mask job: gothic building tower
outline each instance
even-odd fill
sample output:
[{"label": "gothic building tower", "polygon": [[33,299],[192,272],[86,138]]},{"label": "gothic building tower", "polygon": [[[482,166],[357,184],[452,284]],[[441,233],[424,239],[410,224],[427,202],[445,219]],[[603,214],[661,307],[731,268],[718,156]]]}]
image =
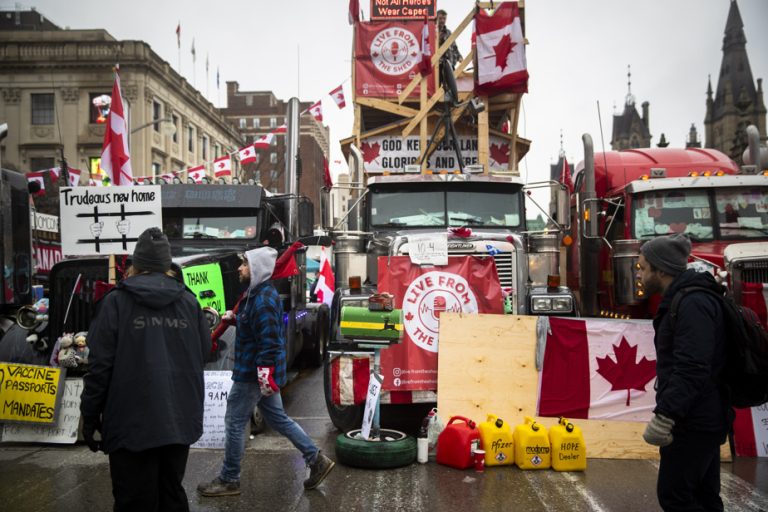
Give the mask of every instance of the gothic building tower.
[{"label": "gothic building tower", "polygon": [[743,28],[743,24],[736,0],[732,0],[726,24],[722,50],[723,54],[716,92],[713,99],[711,76],[708,82],[705,121],[705,147],[717,149],[728,155],[738,163],[742,164],[742,153],[747,146],[746,127],[752,123],[758,128],[762,140],[766,141],[766,108],[763,100],[762,79],[758,78],[755,87],[746,50],[746,39]]},{"label": "gothic building tower", "polygon": [[636,148],[645,148],[650,147],[651,137],[649,130],[649,104],[647,101],[642,103],[642,119],[635,106],[635,98],[631,91],[631,74],[628,69],[628,93],[626,97],[623,113],[613,115],[613,127],[611,145],[612,149],[616,151],[625,149]]}]

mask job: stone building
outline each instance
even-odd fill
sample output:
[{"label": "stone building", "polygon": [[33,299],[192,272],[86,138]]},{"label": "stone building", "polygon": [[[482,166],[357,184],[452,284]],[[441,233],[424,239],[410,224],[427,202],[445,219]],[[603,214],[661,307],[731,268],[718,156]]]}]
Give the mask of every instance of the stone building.
[{"label": "stone building", "polygon": [[742,20],[736,1],[732,0],[727,18],[722,49],[723,54],[716,89],[713,94],[711,76],[708,82],[707,91],[705,124],[705,147],[717,149],[728,155],[739,164],[743,164],[742,155],[747,146],[746,127],[753,123],[758,129],[763,141],[768,140],[766,133],[766,108],[763,98],[762,79],[758,78],[755,86],[746,49],[746,39]]},{"label": "stone building", "polygon": [[2,144],[3,166],[25,172],[58,167],[63,156],[70,167],[82,169],[81,183],[88,184],[88,172],[98,171],[105,126],[92,100],[99,95],[111,95],[114,64],[119,63],[122,88],[131,133],[129,143],[134,177],[152,176],[184,169],[211,161],[227,152],[232,152],[242,145],[241,135],[208,100],[142,41],[119,41],[103,30],[63,30],[35,10],[0,12],[0,120],[9,124],[9,134]]},{"label": "stone building", "polygon": [[619,114],[613,114],[613,124],[611,144],[611,148],[615,151],[634,148],[650,148],[651,136],[649,129],[649,102],[646,101],[641,104],[642,112],[642,118],[637,110],[634,96],[631,92],[631,74],[628,70],[628,92],[626,97],[623,111]]},{"label": "stone building", "polygon": [[[272,133],[286,122],[288,102],[277,98],[272,91],[239,91],[239,82],[231,81],[227,83],[227,107],[220,110],[230,123],[237,127],[246,144],[252,143],[260,137]],[[323,186],[324,160],[329,156],[329,129],[316,120],[307,112],[300,116],[300,128],[299,153],[301,161],[301,174],[299,184],[299,194],[308,197],[313,203],[315,225],[320,224],[320,190]],[[277,134],[268,149],[257,149],[257,162],[245,165],[242,174],[245,179],[255,178],[268,190],[281,193],[285,192],[285,165],[286,139],[285,134]],[[300,102],[300,112],[306,111],[313,102]]]}]

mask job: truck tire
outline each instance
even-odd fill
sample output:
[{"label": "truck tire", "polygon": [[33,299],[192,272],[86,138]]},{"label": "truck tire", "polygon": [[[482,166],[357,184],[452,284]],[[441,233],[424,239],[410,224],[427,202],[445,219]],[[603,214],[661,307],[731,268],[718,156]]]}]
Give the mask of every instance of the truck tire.
[{"label": "truck tire", "polygon": [[328,413],[333,425],[342,432],[346,432],[359,427],[361,425],[364,411],[364,405],[355,405],[343,406],[334,404],[332,400],[331,381],[331,362],[326,349],[323,364],[324,396]]},{"label": "truck tire", "polygon": [[401,467],[411,464],[416,460],[417,447],[415,438],[397,430],[381,429],[381,440],[377,441],[362,440],[355,436],[361,431],[357,429],[337,436],[335,450],[337,460],[344,465],[358,468],[375,469],[385,469]]},{"label": "truck tire", "polygon": [[327,305],[322,305],[316,312],[315,320],[312,326],[312,332],[308,341],[305,336],[305,341],[307,345],[305,353],[305,361],[308,366],[314,368],[320,367],[323,363],[324,359],[325,349],[328,343],[330,335],[330,311]]},{"label": "truck tire", "polygon": [[257,405],[253,410],[250,422],[251,429],[250,430],[251,435],[257,435],[261,433],[265,430],[266,424],[264,419]]}]

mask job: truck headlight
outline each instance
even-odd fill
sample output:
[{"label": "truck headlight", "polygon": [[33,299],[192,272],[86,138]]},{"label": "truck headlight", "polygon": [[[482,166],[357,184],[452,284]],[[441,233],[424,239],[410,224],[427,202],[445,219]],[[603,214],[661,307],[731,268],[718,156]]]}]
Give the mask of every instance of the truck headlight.
[{"label": "truck headlight", "polygon": [[552,299],[548,297],[532,297],[532,310],[535,312],[552,311]]},{"label": "truck headlight", "polygon": [[572,309],[572,297],[557,297],[552,299],[552,310],[560,312],[570,312]]}]

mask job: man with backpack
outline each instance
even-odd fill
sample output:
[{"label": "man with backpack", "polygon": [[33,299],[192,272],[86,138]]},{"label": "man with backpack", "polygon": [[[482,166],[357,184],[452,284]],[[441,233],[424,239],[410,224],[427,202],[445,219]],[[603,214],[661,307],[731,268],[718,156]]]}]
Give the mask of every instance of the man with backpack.
[{"label": "man with backpack", "polygon": [[[662,296],[653,324],[655,331],[654,341],[657,355],[656,406],[654,414],[643,435],[647,443],[660,446],[660,462],[657,489],[658,502],[665,511],[688,510],[724,510],[720,494],[720,468],[719,447],[725,440],[733,419],[733,413],[719,380],[726,362],[726,332],[725,317],[721,299],[722,289],[709,273],[701,273],[686,268],[692,245],[684,234],[653,238],[642,246],[638,264],[638,276],[648,297],[658,294]],[[699,290],[687,293],[672,306],[673,300],[679,291],[690,287],[706,288],[714,291]]]}]

